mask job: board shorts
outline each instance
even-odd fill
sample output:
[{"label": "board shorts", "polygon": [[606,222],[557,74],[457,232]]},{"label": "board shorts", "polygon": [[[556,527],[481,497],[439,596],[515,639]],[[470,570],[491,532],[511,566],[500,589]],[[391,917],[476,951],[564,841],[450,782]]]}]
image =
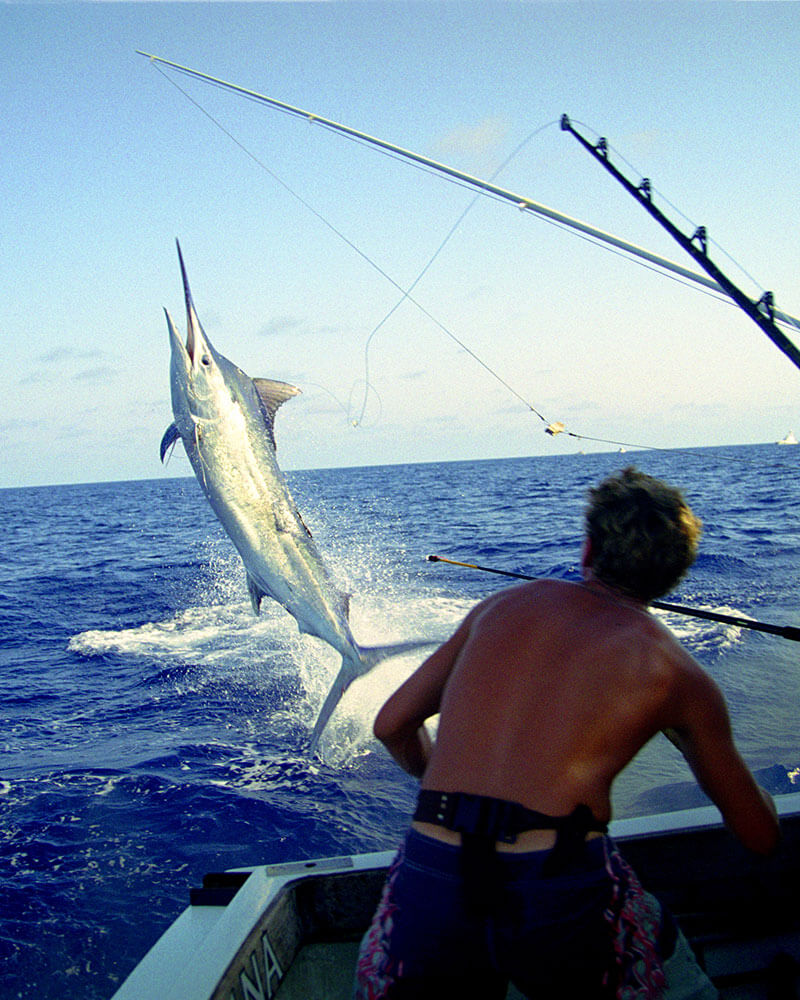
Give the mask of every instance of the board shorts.
[{"label": "board shorts", "polygon": [[392,865],[375,916],[360,946],[353,1000],[435,1000],[504,1000],[510,981],[527,997],[579,996],[584,1000],[634,1000],[678,996],[683,1000],[709,1000],[717,995],[671,917],[652,896],[646,893],[610,838],[605,835],[584,841],[569,862],[553,875],[546,866],[550,851],[494,853],[492,873],[494,889],[491,907],[476,910],[465,895],[461,849],[411,829]]}]

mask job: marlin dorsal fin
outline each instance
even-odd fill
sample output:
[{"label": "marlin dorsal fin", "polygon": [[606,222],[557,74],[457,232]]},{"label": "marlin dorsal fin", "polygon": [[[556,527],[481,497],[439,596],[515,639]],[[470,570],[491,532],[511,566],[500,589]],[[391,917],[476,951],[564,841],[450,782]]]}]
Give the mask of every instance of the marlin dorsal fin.
[{"label": "marlin dorsal fin", "polygon": [[268,379],[256,378],[253,382],[262,404],[271,422],[279,407],[287,400],[299,394],[301,390],[290,384],[283,382]]},{"label": "marlin dorsal fin", "polygon": [[252,380],[261,404],[267,430],[273,449],[276,449],[276,445],[273,426],[275,414],[282,403],[296,395],[300,394],[301,390],[290,384],[268,379],[257,378]]}]

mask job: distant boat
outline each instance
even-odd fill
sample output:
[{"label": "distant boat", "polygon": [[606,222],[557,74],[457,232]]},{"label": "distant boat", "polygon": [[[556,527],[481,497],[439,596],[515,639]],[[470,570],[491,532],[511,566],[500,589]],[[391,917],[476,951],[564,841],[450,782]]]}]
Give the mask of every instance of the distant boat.
[{"label": "distant boat", "polygon": [[777,442],[780,445],[798,445],[798,440],[791,429],[784,438]]}]

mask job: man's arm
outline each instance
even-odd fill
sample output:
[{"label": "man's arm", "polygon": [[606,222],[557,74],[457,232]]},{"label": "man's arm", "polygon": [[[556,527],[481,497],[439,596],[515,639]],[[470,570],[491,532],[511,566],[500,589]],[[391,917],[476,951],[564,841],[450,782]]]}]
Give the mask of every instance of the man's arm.
[{"label": "man's arm", "polygon": [[386,702],[377,715],[373,728],[374,736],[382,742],[399,765],[414,777],[422,778],[434,746],[424,724],[426,720],[439,712],[442,692],[459,653],[469,633],[472,613],[470,613],[456,632],[423,663]]},{"label": "man's arm", "polygon": [[694,661],[683,677],[677,714],[679,722],[666,733],[683,754],[701,786],[720,810],[728,827],[746,847],[760,854],[769,854],[777,847],[780,837],[780,828],[774,803],[770,795],[758,785],[734,744],[728,712],[723,696],[712,679]]}]

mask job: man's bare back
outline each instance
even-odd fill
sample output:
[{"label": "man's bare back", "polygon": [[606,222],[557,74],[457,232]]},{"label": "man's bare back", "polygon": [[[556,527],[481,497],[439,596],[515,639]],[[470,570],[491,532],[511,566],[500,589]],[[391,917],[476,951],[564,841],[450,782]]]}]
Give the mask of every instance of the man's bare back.
[{"label": "man's bare back", "polygon": [[610,787],[615,776],[655,733],[669,725],[668,700],[684,661],[679,647],[644,609],[593,586],[553,581],[539,581],[504,591],[483,604],[469,620],[442,694],[443,714],[433,754],[424,776],[423,787],[469,791],[515,801],[552,815],[564,815],[581,803],[588,805],[599,820],[610,818]]},{"label": "man's bare back", "polygon": [[[645,744],[664,730],[686,757],[697,778],[746,847],[764,853],[772,850],[779,835],[772,801],[761,792],[734,745],[724,699],[711,678],[642,604],[595,580],[586,561],[584,583],[541,580],[506,589],[477,605],[457,630],[386,703],[375,722],[375,732],[405,768],[420,778],[422,788],[473,793],[513,801],[550,815],[566,815],[579,803],[590,807],[597,820],[611,819],[611,782]],[[423,722],[441,711],[435,745],[428,739]]]}]

